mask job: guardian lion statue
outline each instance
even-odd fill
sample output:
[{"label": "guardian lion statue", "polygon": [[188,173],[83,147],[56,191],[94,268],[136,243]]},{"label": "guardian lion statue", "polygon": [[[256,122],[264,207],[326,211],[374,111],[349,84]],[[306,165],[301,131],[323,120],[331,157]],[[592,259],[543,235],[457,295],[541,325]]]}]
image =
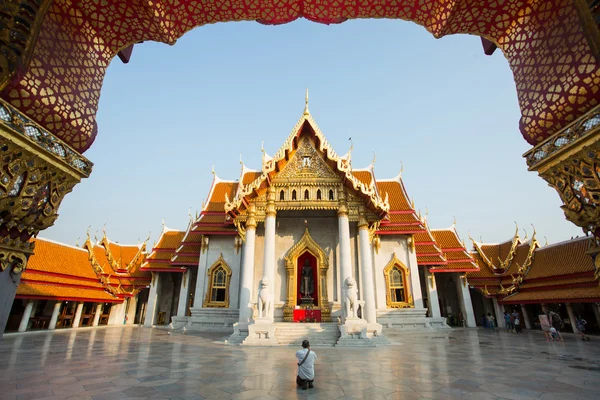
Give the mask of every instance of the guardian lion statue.
[{"label": "guardian lion statue", "polygon": [[358,315],[359,304],[358,297],[358,292],[356,286],[356,282],[353,277],[348,277],[345,281],[345,296],[344,307],[345,305],[346,318],[359,318]]},{"label": "guardian lion statue", "polygon": [[270,283],[269,279],[267,277],[263,277],[260,282],[260,291],[259,289],[257,304],[258,318],[270,317],[272,313],[273,305],[271,294],[269,289]]}]

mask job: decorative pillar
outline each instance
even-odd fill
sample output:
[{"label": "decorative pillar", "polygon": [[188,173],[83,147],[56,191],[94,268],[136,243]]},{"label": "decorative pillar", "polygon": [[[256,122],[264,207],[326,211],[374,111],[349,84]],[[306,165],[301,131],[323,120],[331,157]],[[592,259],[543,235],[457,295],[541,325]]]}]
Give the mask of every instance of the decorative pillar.
[{"label": "decorative pillar", "polygon": [[368,228],[368,222],[364,214],[364,210],[360,210],[362,211],[359,217],[358,227],[361,265],[362,273],[362,286],[365,303],[364,316],[368,323],[376,323],[377,316],[376,309],[372,259],[373,261]]},{"label": "decorative pillar", "polygon": [[133,325],[135,321],[137,306],[139,299],[139,292],[138,294],[130,298],[129,297],[129,302],[128,307],[126,311],[125,318],[125,324],[128,325]]},{"label": "decorative pillar", "polygon": [[18,331],[21,332],[25,332],[27,329],[29,321],[33,308],[34,304],[34,300],[28,300],[25,308],[24,313],[19,326]]},{"label": "decorative pillar", "polygon": [[426,266],[424,269],[424,275],[426,282],[427,293],[429,301],[429,310],[431,317],[436,318],[441,318],[441,314],[440,310],[439,301],[436,282],[435,279],[435,274],[429,271],[429,270]]},{"label": "decorative pillar", "polygon": [[180,295],[179,295],[177,311],[176,317],[182,318],[187,316],[187,312],[189,299],[190,287],[190,282],[191,268],[188,268],[182,275],[180,290]]},{"label": "decorative pillar", "polygon": [[275,188],[270,186],[267,192],[267,200],[264,225],[265,225],[264,252],[264,258],[263,271],[264,277],[269,280],[269,290],[273,304],[273,305],[267,318],[273,321],[274,313],[274,305],[275,299],[274,295],[275,275],[275,253],[276,231]]},{"label": "decorative pillar", "polygon": [[[456,284],[459,301],[460,308],[465,322],[465,327],[476,327],[476,321],[475,317],[466,274],[462,275],[459,275],[456,280]],[[496,301],[495,297],[493,301]]]},{"label": "decorative pillar", "polygon": [[77,328],[81,325],[80,324],[82,313],[84,303],[83,302],[79,302],[77,305],[75,314],[72,326],[73,328]]},{"label": "decorative pillar", "polygon": [[525,304],[521,304],[520,306],[522,315],[523,315],[523,321],[526,329],[531,329],[531,323]]},{"label": "decorative pillar", "polygon": [[96,327],[97,326],[99,325],[99,321],[102,313],[103,305],[102,303],[98,303],[96,306],[95,315],[94,313],[94,318],[92,326]]},{"label": "decorative pillar", "polygon": [[566,307],[571,326],[572,331],[577,334],[579,332],[577,329],[576,318],[574,313],[573,308],[571,303],[566,303]]},{"label": "decorative pillar", "polygon": [[243,247],[243,256],[241,270],[241,277],[239,299],[239,323],[244,324],[249,323],[252,316],[252,309],[250,305],[254,283],[255,240],[257,223],[255,216],[255,207],[252,203],[248,208],[248,217],[246,221],[245,232],[245,239]]},{"label": "decorative pillar", "polygon": [[340,274],[341,298],[343,314],[343,318],[345,321],[345,308],[343,303],[345,298],[346,283],[346,279],[352,278],[351,253],[348,208],[344,189],[339,189],[338,196],[339,203],[338,212],[339,249],[340,255],[339,254]]},{"label": "decorative pillar", "polygon": [[[63,198],[83,178],[90,175],[92,163],[4,100],[0,99],[0,147],[2,151],[0,162],[0,170],[5,172],[0,183],[0,209],[2,213],[0,220],[0,335],[3,334],[21,277],[21,273],[25,270],[29,256],[33,254],[35,242],[29,240],[40,231],[52,226],[57,217],[57,211]],[[5,68],[0,74],[0,88],[7,83],[4,79],[9,71]],[[30,18],[19,17],[19,26],[23,27],[29,24]],[[7,66],[3,64],[6,54],[0,54],[0,65]],[[26,14],[30,14],[31,10],[25,6]]]},{"label": "decorative pillar", "polygon": [[54,306],[53,311],[51,318],[49,322],[48,330],[52,330],[56,329],[56,326],[57,322],[60,312],[62,304],[62,302],[61,301],[57,301]]},{"label": "decorative pillar", "polygon": [[152,272],[152,279],[148,298],[146,316],[145,315],[144,326],[147,327],[152,327],[157,314],[158,298],[161,286],[160,273],[156,272]]},{"label": "decorative pillar", "polygon": [[498,327],[501,328],[506,328],[504,317],[503,308],[498,302],[498,300],[496,297],[492,297],[494,312],[496,315],[496,322]]}]

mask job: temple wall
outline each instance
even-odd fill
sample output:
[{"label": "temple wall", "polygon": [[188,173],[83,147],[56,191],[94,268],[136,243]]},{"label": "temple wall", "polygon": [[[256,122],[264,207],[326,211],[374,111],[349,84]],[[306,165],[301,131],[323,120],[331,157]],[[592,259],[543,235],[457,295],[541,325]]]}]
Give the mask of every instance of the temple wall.
[{"label": "temple wall", "polygon": [[[384,269],[393,258],[395,253],[398,259],[411,270],[411,274],[418,272],[412,268],[408,251],[406,236],[384,235],[380,236],[381,243],[379,251],[373,251],[375,277],[374,281],[375,285],[376,304],[378,310],[382,310],[387,309],[386,298],[386,285],[384,273]],[[410,293],[414,293],[415,289],[420,294],[420,288],[413,288],[409,276],[405,285],[410,285],[411,291]]]},{"label": "temple wall", "polygon": [[219,258],[222,254],[224,260],[232,271],[229,289],[230,308],[236,309],[239,308],[239,292],[241,264],[241,248],[237,254],[234,245],[235,236],[222,236],[214,235],[210,236],[208,249],[200,255],[200,265],[198,271],[196,294],[197,297],[194,303],[194,307],[202,307],[205,300],[207,291],[209,287],[208,275],[207,274],[209,269]]}]

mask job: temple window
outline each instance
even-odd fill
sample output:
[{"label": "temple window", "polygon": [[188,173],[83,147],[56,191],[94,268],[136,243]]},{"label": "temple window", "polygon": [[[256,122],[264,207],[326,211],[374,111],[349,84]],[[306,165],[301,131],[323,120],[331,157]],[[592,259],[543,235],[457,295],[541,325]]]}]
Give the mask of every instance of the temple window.
[{"label": "temple window", "polygon": [[278,200],[283,201],[285,200],[285,195],[284,190],[281,190],[280,193],[280,199]]},{"label": "temple window", "polygon": [[293,190],[292,193],[292,200],[297,200],[297,197],[296,190]]},{"label": "temple window", "polygon": [[317,191],[317,200],[322,200],[321,190],[319,188]]},{"label": "temple window", "polygon": [[209,283],[209,288],[206,294],[204,307],[229,307],[229,287],[232,271],[226,263],[221,255],[217,261],[208,269]]},{"label": "temple window", "polygon": [[409,295],[407,284],[407,277],[410,273],[407,267],[402,264],[394,254],[394,258],[384,269],[384,273],[386,284],[386,299],[387,307],[394,308],[399,308],[414,307],[412,296]]},{"label": "temple window", "polygon": [[303,156],[302,164],[303,168],[306,168],[311,166],[311,157],[309,156]]},{"label": "temple window", "polygon": [[330,189],[329,192],[329,200],[332,201],[334,200],[334,194],[332,189]]},{"label": "temple window", "polygon": [[307,188],[304,192],[304,200],[309,200],[309,192]]}]

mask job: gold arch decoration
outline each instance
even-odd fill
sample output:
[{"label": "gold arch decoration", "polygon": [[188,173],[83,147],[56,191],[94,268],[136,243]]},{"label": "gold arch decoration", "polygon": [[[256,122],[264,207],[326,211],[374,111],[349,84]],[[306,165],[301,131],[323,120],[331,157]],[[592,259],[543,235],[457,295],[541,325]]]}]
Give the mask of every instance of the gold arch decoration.
[{"label": "gold arch decoration", "polygon": [[329,261],[323,249],[314,241],[309,232],[308,228],[306,228],[303,237],[293,246],[288,251],[284,257],[287,277],[287,300],[284,309],[284,321],[289,322],[293,322],[293,314],[297,301],[297,261],[300,256],[306,252],[308,252],[316,258],[317,262],[319,299],[319,307],[316,308],[321,310],[321,318],[322,322],[331,322],[331,309],[327,294],[327,274],[329,267]]},{"label": "gold arch decoration", "polygon": [[[412,293],[412,289],[407,279],[410,274],[410,269],[398,259],[394,252],[392,260],[388,263],[384,269],[384,274],[386,285],[386,305],[390,308],[414,308],[414,302]],[[394,268],[396,267],[401,271],[404,291],[406,301],[400,302],[392,300],[391,293],[391,275]]]},{"label": "gold arch decoration", "polygon": [[[231,269],[224,259],[222,253],[221,253],[219,258],[211,266],[208,270],[207,273],[209,280],[208,290],[207,290],[203,307],[229,308],[230,300],[230,284],[232,273]],[[224,281],[217,288],[215,285],[216,283],[213,275],[220,269],[223,269],[225,274]],[[220,288],[224,288],[225,292],[224,301],[218,301],[212,297],[212,291]]]}]

